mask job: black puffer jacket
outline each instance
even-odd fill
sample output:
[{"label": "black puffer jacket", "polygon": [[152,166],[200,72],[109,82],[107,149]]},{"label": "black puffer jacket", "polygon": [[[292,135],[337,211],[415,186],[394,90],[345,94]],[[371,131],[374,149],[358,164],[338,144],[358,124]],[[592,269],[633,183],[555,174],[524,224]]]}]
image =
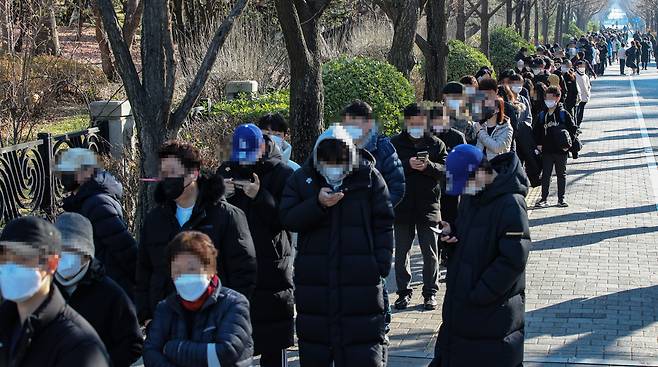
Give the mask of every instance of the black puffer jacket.
[{"label": "black puffer jacket", "polygon": [[99,171],[94,177],[80,187],[78,192],[64,199],[63,206],[64,211],[78,213],[88,218],[93,227],[95,250],[95,257],[102,262],[107,271],[107,275],[119,284],[126,292],[130,298],[134,298],[135,274],[137,255],[137,247],[135,239],[129,232],[123,217],[123,211],[120,203],[123,195],[123,187],[109,172]]},{"label": "black puffer jacket", "polygon": [[459,242],[449,248],[449,261],[447,279],[447,288],[443,305],[443,320],[435,350],[436,356],[432,366],[457,367],[489,366],[512,367],[520,366],[523,360],[525,287],[525,270],[530,244],[529,230],[525,199],[528,189],[528,180],[516,155],[511,152],[496,157],[490,162],[499,176],[477,196],[462,196],[455,232]]},{"label": "black puffer jacket", "polygon": [[[158,304],[145,345],[144,362],[145,367],[175,367],[198,366],[245,367],[252,365],[253,344],[251,336],[251,326],[249,316],[249,303],[243,295],[220,285],[198,312],[189,312],[182,307],[178,296],[174,293]],[[210,364],[211,359],[217,364]],[[209,356],[209,351],[215,352]]]},{"label": "black puffer jacket", "polygon": [[94,259],[82,280],[78,282],[72,294],[68,294],[65,287],[56,281],[57,286],[70,307],[71,307],[89,322],[101,338],[109,354],[113,367],[130,367],[142,354],[143,340],[134,305],[121,288],[111,279],[105,275],[105,271],[102,264]]},{"label": "black puffer jacket", "polygon": [[136,296],[138,315],[141,322],[151,318],[158,303],[175,290],[170,274],[166,251],[168,243],[180,232],[186,230],[195,230],[207,234],[213,241],[218,250],[218,274],[223,284],[250,297],[256,285],[257,269],[255,250],[244,213],[239,209],[223,200],[224,186],[220,176],[201,176],[198,181],[199,195],[190,220],[181,228],[176,217],[176,202],[166,200],[162,191],[157,187],[154,198],[158,204],[146,217],[142,230],[137,273],[137,289]]},{"label": "black puffer jacket", "polygon": [[294,173],[286,186],[281,204],[281,219],[285,228],[299,233],[298,252],[295,261],[295,297],[297,309],[297,328],[300,350],[300,361],[303,366],[327,366],[333,360],[336,366],[356,366],[361,367],[382,366],[385,334],[383,294],[381,278],[388,275],[391,267],[393,244],[393,211],[386,185],[380,174],[365,161],[345,179],[340,187],[345,196],[334,207],[324,209],[319,203],[318,194],[321,188],[329,186],[324,178],[319,175],[310,159],[302,168]]},{"label": "black puffer jacket", "polygon": [[[258,270],[258,278],[255,291],[251,300],[251,318],[253,326],[253,336],[257,355],[267,351],[272,352],[287,348],[294,344],[294,302],[293,291],[291,234],[282,228],[279,218],[279,206],[284,187],[293,170],[282,162],[280,150],[266,137],[267,150],[265,155],[252,169],[258,175],[260,182],[260,190],[253,200],[238,189],[232,197],[228,198],[228,202],[243,210],[246,215],[256,251]],[[237,171],[237,163],[226,163],[219,168],[217,173],[226,178],[236,178],[233,173]]]},{"label": "black puffer jacket", "polygon": [[[441,182],[444,178],[444,166],[447,155],[446,146],[438,137],[427,135],[417,141],[412,139],[407,132],[404,131],[390,139],[396,149],[405,171],[406,189],[405,197],[395,209],[396,216],[395,220],[399,223],[437,223],[440,218],[440,210]],[[417,157],[417,152],[428,151],[430,163],[425,171],[421,172],[411,168],[409,161],[411,157]]]},{"label": "black puffer jacket", "polygon": [[86,320],[66,304],[57,287],[52,286],[49,296],[39,308],[27,319],[22,328],[21,338],[17,343],[13,354],[9,351],[12,335],[19,322],[19,316],[15,302],[4,301],[0,306],[0,367],[110,367],[110,361],[105,348],[102,342],[93,328]]}]

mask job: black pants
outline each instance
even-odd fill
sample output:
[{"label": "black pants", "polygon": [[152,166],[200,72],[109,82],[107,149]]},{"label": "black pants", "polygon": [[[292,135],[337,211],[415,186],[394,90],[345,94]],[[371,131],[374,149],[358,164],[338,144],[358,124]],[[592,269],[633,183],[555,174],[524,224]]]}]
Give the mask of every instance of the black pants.
[{"label": "black pants", "polygon": [[623,74],[624,74],[625,66],[625,59],[620,59],[620,73]]},{"label": "black pants", "polygon": [[642,68],[645,70],[647,70],[648,62],[645,58],[642,62]]},{"label": "black pants", "polygon": [[[457,217],[459,201],[459,196],[453,196],[442,194],[440,203],[440,207],[441,217],[443,221],[450,223],[453,228]],[[445,249],[445,244],[439,240],[439,246],[441,254],[441,262],[447,262],[447,252]]]},{"label": "black pants", "polygon": [[580,102],[578,106],[576,108],[576,123],[579,128],[583,120],[585,105],[586,107],[587,102]]},{"label": "black pants", "polygon": [[263,353],[260,358],[260,367],[288,367],[287,358],[287,353],[286,349],[282,349],[284,350]]},{"label": "black pants", "polygon": [[551,179],[553,171],[553,167],[555,167],[557,177],[558,195],[558,201],[563,202],[566,188],[566,174],[567,152],[563,153],[544,153],[542,156],[543,165],[542,182],[542,200],[546,200],[548,198]]}]

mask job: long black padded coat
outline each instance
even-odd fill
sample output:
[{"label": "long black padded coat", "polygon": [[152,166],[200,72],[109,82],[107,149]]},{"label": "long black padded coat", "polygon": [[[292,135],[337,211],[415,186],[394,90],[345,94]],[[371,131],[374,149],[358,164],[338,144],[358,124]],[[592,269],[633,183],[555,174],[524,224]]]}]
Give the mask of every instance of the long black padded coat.
[{"label": "long black padded coat", "polygon": [[286,186],[281,203],[281,220],[285,228],[299,233],[298,252],[295,261],[295,297],[297,309],[297,326],[301,366],[329,366],[333,360],[336,367],[350,366],[361,367],[382,366],[384,349],[384,308],[381,278],[389,274],[392,259],[394,214],[385,181],[371,164],[363,164],[346,178],[340,188],[345,195],[337,205],[325,209],[319,204],[318,195],[321,188],[329,186],[324,178],[319,176],[310,159],[302,168],[294,173]]},{"label": "long black padded coat", "polygon": [[[270,139],[266,137],[267,148],[264,157],[251,169],[259,176],[260,190],[254,199],[249,198],[243,191],[238,189],[233,196],[226,200],[244,211],[255,247],[258,267],[256,288],[251,299],[251,317],[256,356],[265,352],[275,352],[294,345],[294,309],[291,234],[282,228],[279,218],[279,205],[285,184],[294,171],[282,160],[280,151]],[[239,163],[227,162],[218,169],[217,173],[225,178],[239,179],[235,174]]]},{"label": "long black padded coat", "polygon": [[182,228],[176,218],[176,203],[165,199],[160,187],[156,188],[155,197],[158,206],[151,210],[144,221],[140,242],[137,272],[137,287],[136,298],[138,317],[141,322],[151,319],[158,303],[175,290],[170,274],[170,265],[167,258],[167,245],[180,231],[191,230],[203,232],[211,238],[218,251],[218,275],[224,285],[245,295],[250,298],[256,285],[257,269],[255,250],[244,213],[239,209],[223,200],[224,186],[220,176],[210,176],[203,175],[198,179],[199,193],[191,218]]},{"label": "long black padded coat", "polygon": [[459,242],[449,247],[447,285],[442,312],[443,319],[435,350],[435,358],[430,367],[471,367],[476,366],[499,367],[520,367],[523,361],[525,294],[525,269],[530,246],[529,228],[525,200],[529,183],[515,152],[510,152],[498,156],[490,162],[498,174],[495,180],[476,196],[462,195],[455,231]]},{"label": "long black padded coat", "polygon": [[104,266],[109,277],[122,287],[131,299],[134,298],[135,278],[135,271],[138,251],[136,241],[130,233],[123,216],[121,201],[123,194],[123,186],[110,173],[101,170],[79,188],[77,192],[63,199],[63,209],[68,212],[75,212],[85,217],[91,222],[93,229],[95,252],[95,256]]}]

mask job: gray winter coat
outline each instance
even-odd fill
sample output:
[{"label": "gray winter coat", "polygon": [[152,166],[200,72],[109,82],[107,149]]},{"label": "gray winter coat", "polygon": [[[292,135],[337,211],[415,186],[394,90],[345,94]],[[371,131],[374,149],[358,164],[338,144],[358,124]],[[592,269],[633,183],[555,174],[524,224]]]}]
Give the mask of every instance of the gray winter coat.
[{"label": "gray winter coat", "polygon": [[497,125],[491,135],[487,134],[487,130],[484,126],[477,134],[477,147],[485,152],[488,160],[492,159],[498,155],[509,152],[511,149],[513,137],[513,130],[508,118],[505,118],[505,121],[501,124]]}]

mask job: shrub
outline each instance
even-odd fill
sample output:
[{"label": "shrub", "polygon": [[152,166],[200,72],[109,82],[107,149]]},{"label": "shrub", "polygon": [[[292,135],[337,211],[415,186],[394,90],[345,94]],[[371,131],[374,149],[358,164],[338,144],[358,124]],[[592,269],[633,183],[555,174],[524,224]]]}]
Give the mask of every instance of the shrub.
[{"label": "shrub", "polygon": [[350,58],[342,57],[324,64],[323,73],[325,100],[324,121],[328,124],[337,120],[341,111],[347,104],[356,99],[360,99],[368,103],[372,106],[375,118],[384,125],[384,133],[393,134],[399,131],[401,113],[405,106],[415,101],[414,91],[409,81],[393,66],[385,62],[363,57]]},{"label": "shrub", "polygon": [[279,112],[288,118],[289,102],[289,90],[283,90],[275,92],[261,95],[256,98],[238,98],[231,101],[225,101],[214,104],[210,112],[211,116],[222,117],[232,120],[236,120],[237,124],[249,122],[254,122],[264,114]]},{"label": "shrub", "polygon": [[486,66],[490,68],[493,68],[491,63],[482,52],[475,48],[467,45],[460,41],[456,40],[451,40],[448,44],[449,50],[447,66],[447,81],[457,81],[467,75],[474,75],[481,67]]},{"label": "shrub", "polygon": [[497,27],[491,32],[490,43],[490,55],[491,61],[497,73],[513,68],[515,65],[516,60],[513,59],[521,47],[526,47],[532,52],[534,48],[531,44],[526,41],[511,27]]},{"label": "shrub", "polygon": [[585,34],[587,32],[585,32],[579,28],[578,27],[574,21],[570,22],[568,31],[567,33],[574,36],[575,37],[579,38]]}]

